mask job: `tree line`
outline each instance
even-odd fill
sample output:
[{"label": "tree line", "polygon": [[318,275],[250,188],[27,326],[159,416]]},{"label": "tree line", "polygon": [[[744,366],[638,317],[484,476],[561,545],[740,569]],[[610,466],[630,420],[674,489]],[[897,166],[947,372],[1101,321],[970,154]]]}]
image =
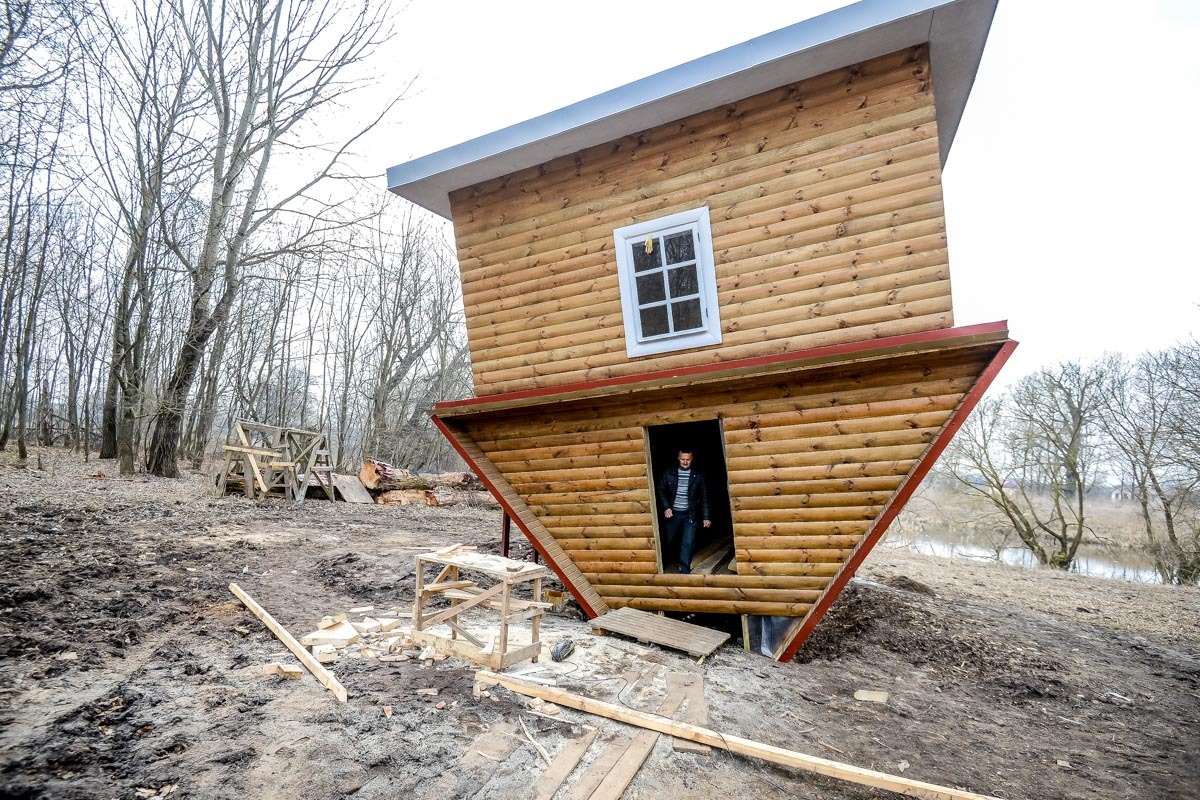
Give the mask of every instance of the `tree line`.
[{"label": "tree line", "polygon": [[420,467],[441,466],[453,457],[424,414],[434,400],[469,394],[470,378],[453,257],[439,224],[382,197],[378,182],[357,178],[345,164],[355,142],[396,105],[397,97],[376,106],[353,133],[332,142],[320,124],[353,108],[373,79],[368,65],[390,38],[390,7],[361,0],[101,0],[0,0],[0,174],[6,193],[0,236],[0,450],[14,445],[24,460],[33,441],[118,459],[121,471],[177,477],[181,463],[197,468],[237,417],[328,432],[339,468],[351,467],[366,453]]},{"label": "tree line", "polygon": [[1007,390],[981,400],[945,453],[938,470],[963,491],[980,498],[999,513],[1041,564],[1069,570],[1083,541],[1093,535],[1089,503],[1101,488],[1136,504],[1145,548],[1164,584],[1196,584],[1200,576],[1200,383],[1200,343],[1194,340],[1134,358],[1113,354],[1089,363],[1065,362],[1025,375]]}]

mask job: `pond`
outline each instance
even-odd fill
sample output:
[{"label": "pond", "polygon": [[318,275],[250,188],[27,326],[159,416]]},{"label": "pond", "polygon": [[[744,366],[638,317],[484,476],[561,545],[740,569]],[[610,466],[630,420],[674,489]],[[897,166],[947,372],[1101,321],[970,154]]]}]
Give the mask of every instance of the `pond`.
[{"label": "pond", "polygon": [[[940,534],[926,530],[917,535],[890,532],[883,542],[884,546],[907,549],[913,552],[947,558],[964,558],[981,561],[999,561],[1013,566],[1038,567],[1038,561],[1032,552],[1024,547],[992,547],[963,535]],[[1145,583],[1162,583],[1149,558],[1140,552],[1105,548],[1098,545],[1081,544],[1070,571],[1083,575],[1127,580]]]}]

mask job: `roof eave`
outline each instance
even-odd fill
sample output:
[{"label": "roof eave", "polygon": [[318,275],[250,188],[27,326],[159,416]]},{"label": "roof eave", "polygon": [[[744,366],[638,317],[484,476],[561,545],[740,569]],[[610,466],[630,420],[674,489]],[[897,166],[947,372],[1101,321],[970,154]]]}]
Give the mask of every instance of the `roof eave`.
[{"label": "roof eave", "polygon": [[388,169],[389,190],[444,217],[450,218],[449,192],[465,187],[793,82],[929,41],[934,76],[941,157],[945,162],[977,70],[997,0],[864,0],[664,71],[566,107]]}]

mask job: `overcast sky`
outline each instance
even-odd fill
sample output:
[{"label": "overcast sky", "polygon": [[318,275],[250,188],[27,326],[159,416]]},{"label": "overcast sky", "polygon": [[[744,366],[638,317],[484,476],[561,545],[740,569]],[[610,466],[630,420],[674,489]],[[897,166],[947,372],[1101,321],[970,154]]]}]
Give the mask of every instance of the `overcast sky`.
[{"label": "overcast sky", "polygon": [[[1200,55],[1200,3],[1182,0],[1087,4],[1070,0],[1000,0],[978,75],[943,175],[956,321],[959,326],[1008,318],[1013,337],[1023,343],[1005,371],[1007,381],[1056,360],[1093,357],[1109,349],[1134,354],[1200,334],[1200,252],[1189,235],[1200,227]],[[365,169],[379,173],[390,166],[501,128],[843,5],[835,0],[737,3],[610,0],[602,4],[520,0],[509,3],[414,0],[396,17],[400,35],[390,49],[385,76],[392,90],[416,78],[393,123],[371,139]]]}]

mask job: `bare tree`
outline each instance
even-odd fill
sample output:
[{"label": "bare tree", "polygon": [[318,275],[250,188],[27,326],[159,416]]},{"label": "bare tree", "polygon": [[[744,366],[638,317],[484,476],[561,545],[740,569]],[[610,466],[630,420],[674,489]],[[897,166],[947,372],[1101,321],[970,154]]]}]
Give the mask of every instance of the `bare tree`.
[{"label": "bare tree", "polygon": [[[268,197],[268,182],[277,146],[304,147],[301,123],[357,85],[350,73],[387,37],[387,4],[351,6],[317,0],[254,0],[233,7],[223,0],[206,0],[186,5],[176,0],[171,7],[187,34],[207,103],[212,129],[206,133],[205,172],[209,177],[202,230],[198,239],[180,235],[177,225],[165,224],[163,234],[191,280],[191,300],[180,350],[164,386],[148,455],[148,468],[153,474],[171,477],[178,475],[177,454],[185,406],[210,338],[228,319],[246,264],[271,255],[254,236],[274,217],[294,207],[309,189],[328,175],[349,142],[326,158],[298,188],[278,198]],[[307,235],[323,226],[315,221]]]},{"label": "bare tree", "polygon": [[88,48],[85,73],[87,128],[100,188],[124,247],[112,322],[111,354],[102,425],[101,458],[119,457],[122,474],[134,471],[135,408],[141,403],[153,294],[151,290],[164,253],[154,236],[165,208],[186,198],[172,183],[193,168],[197,148],[188,135],[199,108],[199,94],[192,84],[197,64],[169,9],[158,4],[142,2],[115,8],[104,2],[84,26]]},{"label": "bare tree", "polygon": [[1197,491],[1200,486],[1200,462],[1197,458],[1195,424],[1196,401],[1200,396],[1200,383],[1194,382],[1200,373],[1194,360],[1198,353],[1193,345],[1184,345],[1164,352],[1145,354],[1132,363],[1117,355],[1109,359],[1104,427],[1124,472],[1129,476],[1142,519],[1148,550],[1163,581],[1169,584],[1194,584],[1200,577],[1200,520],[1197,513]]},{"label": "bare tree", "polygon": [[361,253],[369,272],[368,294],[363,300],[370,313],[367,337],[371,344],[370,359],[373,369],[367,447],[370,453],[400,461],[401,442],[411,441],[414,429],[429,425],[425,415],[430,404],[427,375],[430,355],[462,319],[458,309],[458,289],[452,261],[443,240],[431,228],[427,220],[410,210],[394,226],[388,224],[389,213],[381,206],[376,217],[377,224],[370,228],[371,240]]},{"label": "bare tree", "polygon": [[945,467],[966,490],[984,498],[1005,516],[1023,543],[1042,564],[1068,570],[1088,529],[1086,514],[1086,496],[1101,461],[1099,433],[1103,394],[1103,370],[1068,362],[1026,376],[1002,398],[985,400],[978,405],[948,450]]}]

